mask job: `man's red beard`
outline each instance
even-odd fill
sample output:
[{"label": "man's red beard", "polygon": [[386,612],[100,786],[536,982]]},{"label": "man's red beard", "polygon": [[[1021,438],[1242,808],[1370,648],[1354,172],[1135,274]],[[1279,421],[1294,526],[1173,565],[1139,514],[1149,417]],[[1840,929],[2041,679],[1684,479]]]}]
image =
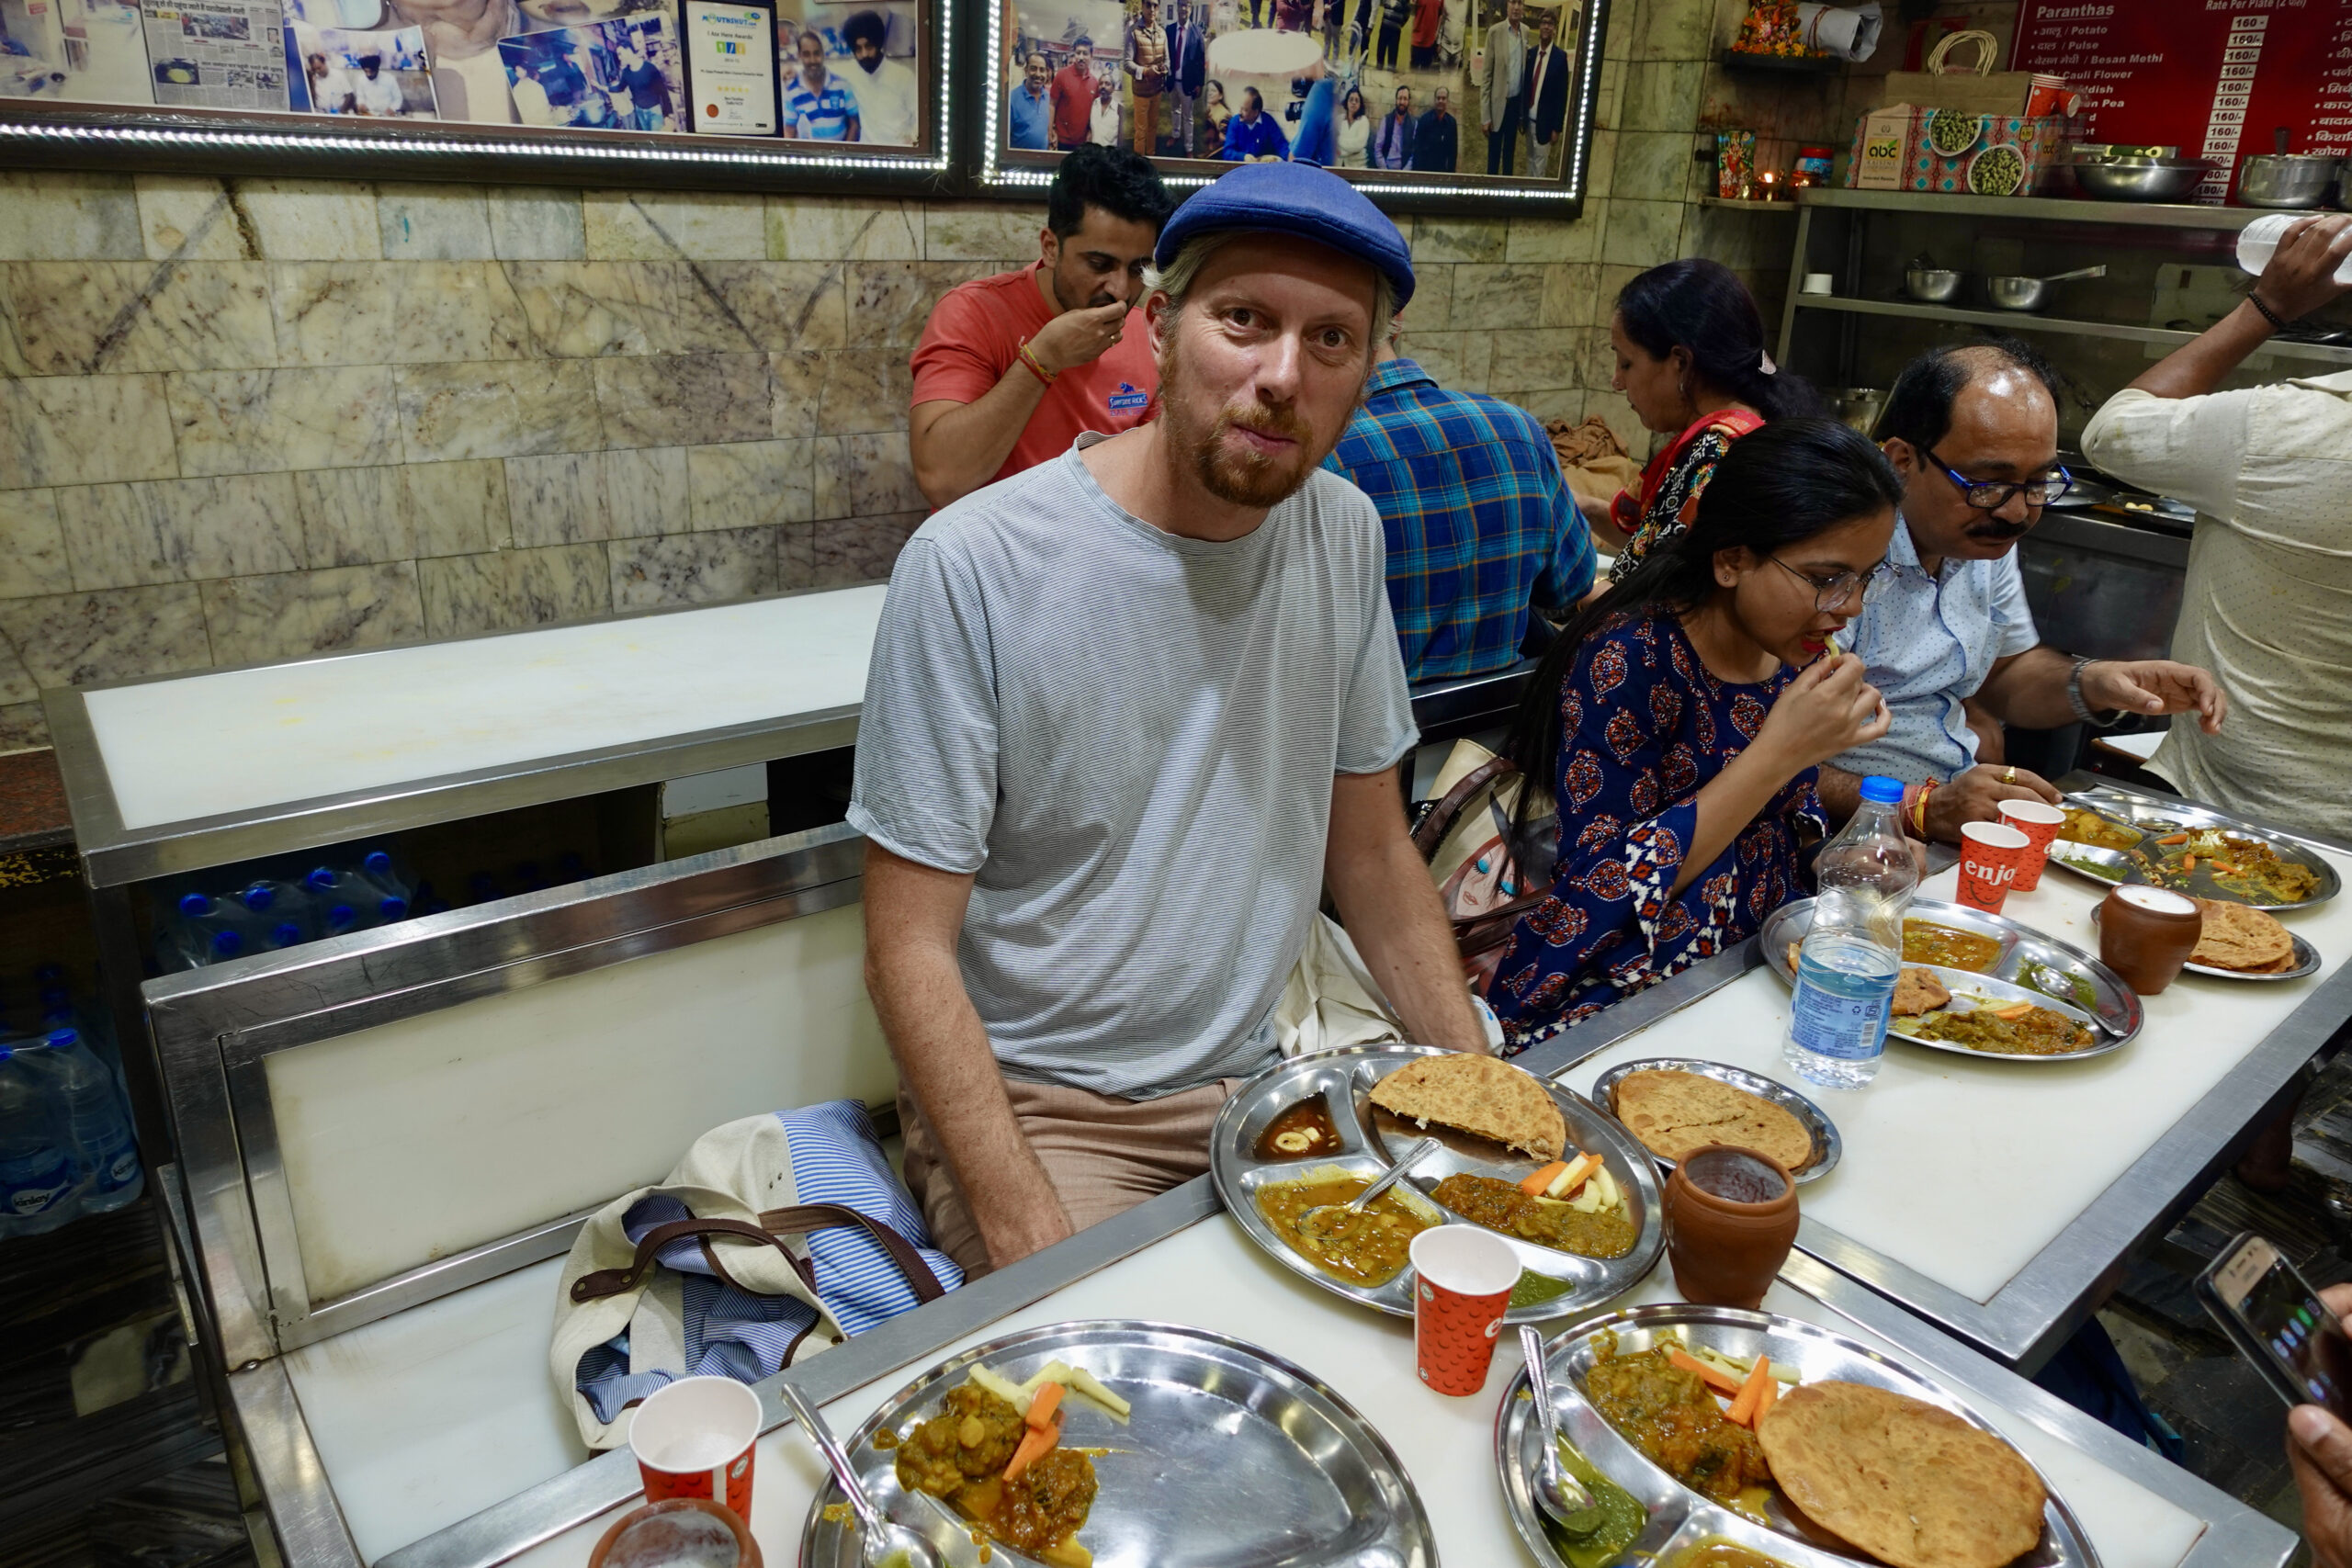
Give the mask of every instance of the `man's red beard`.
[{"label": "man's red beard", "polygon": [[[1170,385],[1181,380],[1181,358],[1172,337],[1164,355],[1161,419],[1172,446],[1191,466],[1202,487],[1219,500],[1238,506],[1271,508],[1301,489],[1329,448],[1327,443],[1318,450],[1307,424],[1289,407],[1227,405],[1204,428],[1183,411],[1181,400],[1168,395]],[[1271,453],[1245,446],[1237,448],[1227,444],[1226,437],[1233,430],[1245,430],[1293,443],[1287,450]]]}]

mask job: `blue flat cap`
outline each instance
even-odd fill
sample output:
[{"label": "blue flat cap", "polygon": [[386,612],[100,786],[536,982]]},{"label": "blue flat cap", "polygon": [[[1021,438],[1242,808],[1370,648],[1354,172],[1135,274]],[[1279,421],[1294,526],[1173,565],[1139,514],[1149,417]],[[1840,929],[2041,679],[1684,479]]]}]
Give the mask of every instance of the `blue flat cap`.
[{"label": "blue flat cap", "polygon": [[1246,230],[1295,234],[1369,262],[1388,278],[1400,310],[1416,288],[1408,243],[1396,224],[1347,180],[1311,164],[1283,163],[1241,164],[1188,198],[1162,228],[1155,251],[1155,265],[1163,269],[1170,265],[1186,242],[1198,235],[1227,230]]}]

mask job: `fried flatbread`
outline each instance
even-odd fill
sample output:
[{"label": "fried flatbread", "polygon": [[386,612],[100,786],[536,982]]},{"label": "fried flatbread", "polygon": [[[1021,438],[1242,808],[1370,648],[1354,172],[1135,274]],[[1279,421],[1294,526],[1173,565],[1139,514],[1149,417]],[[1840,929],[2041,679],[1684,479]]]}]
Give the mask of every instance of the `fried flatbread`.
[{"label": "fried flatbread", "polygon": [[1907,1017],[1918,1016],[1947,1005],[1951,999],[1951,994],[1930,970],[1907,966],[1900,970],[1891,1005],[1893,1015]]},{"label": "fried flatbread", "polygon": [[1781,1491],[1808,1518],[1894,1568],[2000,1568],[2033,1548],[2041,1537],[2046,1494],[2035,1472],[2008,1444],[1940,1408],[1874,1386],[1826,1381],[1802,1385],[1784,1393],[1758,1426],[1758,1435]]},{"label": "fried flatbread", "polygon": [[1383,1077],[1371,1091],[1372,1103],[1424,1126],[1435,1122],[1548,1159],[1558,1159],[1566,1144],[1566,1127],[1558,1108],[1534,1077],[1503,1061],[1484,1055],[1450,1053],[1417,1060]]},{"label": "fried flatbread", "polygon": [[1629,1075],[1614,1088],[1614,1111],[1621,1121],[1655,1155],[1679,1162],[1700,1148],[1719,1145],[1749,1148],[1765,1154],[1793,1172],[1813,1162],[1812,1134],[1787,1110],[1743,1089],[1701,1075],[1675,1070],[1650,1070]]},{"label": "fried flatbread", "polygon": [[2204,920],[2199,942],[2190,956],[2190,963],[2245,972],[2277,972],[2293,966],[2293,944],[2290,933],[2278,919],[2257,908],[2233,902],[2197,898]]}]

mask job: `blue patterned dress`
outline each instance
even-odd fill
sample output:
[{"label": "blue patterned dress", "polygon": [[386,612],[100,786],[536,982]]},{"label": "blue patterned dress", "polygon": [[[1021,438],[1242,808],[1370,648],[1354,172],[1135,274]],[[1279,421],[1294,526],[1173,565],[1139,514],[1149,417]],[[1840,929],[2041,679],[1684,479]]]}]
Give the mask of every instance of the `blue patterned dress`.
[{"label": "blue patterned dress", "polygon": [[1663,612],[1615,620],[1587,640],[1561,692],[1563,745],[1554,785],[1562,828],[1550,894],[1517,921],[1487,997],[1504,1024],[1509,1052],[1516,1052],[1745,939],[1781,904],[1808,892],[1801,848],[1826,829],[1810,767],[1780,789],[1766,807],[1679,896],[1668,896],[1696,827],[1696,794],[1757,736],[1773,702],[1796,674],[1785,667],[1761,684],[1726,683],[1707,671],[1676,618]]}]

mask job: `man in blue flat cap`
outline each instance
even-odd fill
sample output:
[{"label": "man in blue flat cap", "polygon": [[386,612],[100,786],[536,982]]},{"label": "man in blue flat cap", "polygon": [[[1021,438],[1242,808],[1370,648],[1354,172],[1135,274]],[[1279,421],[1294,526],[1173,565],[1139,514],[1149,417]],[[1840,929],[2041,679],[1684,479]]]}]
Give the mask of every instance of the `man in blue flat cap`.
[{"label": "man in blue flat cap", "polygon": [[866,982],[900,1072],[907,1174],[940,1244],[969,1269],[1001,1266],[1206,1170],[1210,1125],[1231,1089],[1277,1059],[1271,1018],[1328,886],[1349,933],[1413,1040],[1471,1052],[1487,1048],[1441,905],[1407,832],[1396,767],[1417,738],[1385,584],[1381,517],[1360,490],[1320,468],[1359,403],[1378,335],[1413,290],[1412,265],[1396,227],[1341,178],[1303,164],[1241,165],[1191,198],[1161,230],[1145,308],[1161,379],[1159,417],[1117,436],[1082,435],[1063,457],[969,494],[930,518],[900,554],[876,637],[860,730],[852,822],[865,834]]}]

